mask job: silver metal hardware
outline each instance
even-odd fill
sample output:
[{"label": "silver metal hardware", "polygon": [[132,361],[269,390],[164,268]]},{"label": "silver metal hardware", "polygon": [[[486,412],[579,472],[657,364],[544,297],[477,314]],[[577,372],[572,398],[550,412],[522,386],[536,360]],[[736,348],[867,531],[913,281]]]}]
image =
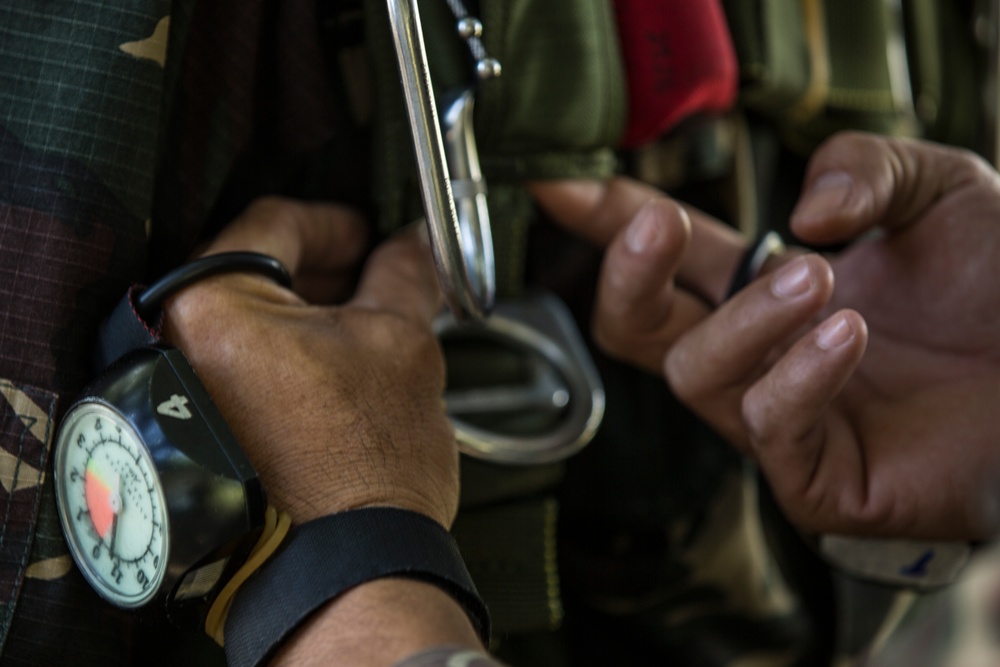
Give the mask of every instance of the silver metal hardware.
[{"label": "silver metal hardware", "polygon": [[480,218],[474,233],[464,232],[458,220],[425,50],[419,14],[414,0],[387,0],[391,27],[394,39],[412,137],[416,154],[418,172],[431,246],[445,300],[458,321],[484,319],[492,309],[495,301],[495,276],[492,244],[488,218]]},{"label": "silver metal hardware", "polygon": [[451,179],[451,186],[461,237],[472,241],[463,243],[464,264],[471,268],[473,275],[484,275],[495,276],[495,268],[489,211],[486,198],[487,190],[480,166],[473,125],[474,95],[471,90],[464,90],[443,99],[442,131],[447,164]]},{"label": "silver metal hardware", "polygon": [[500,77],[502,73],[502,68],[501,63],[496,59],[491,57],[487,57],[480,60],[476,63],[476,73],[480,80],[487,80]]},{"label": "silver metal hardware", "polygon": [[483,26],[480,20],[474,17],[469,16],[465,16],[458,21],[457,25],[457,29],[459,36],[466,40],[473,38],[480,38],[483,33]]},{"label": "silver metal hardware", "polygon": [[474,457],[507,464],[536,464],[562,460],[577,452],[592,439],[604,416],[605,400],[602,382],[572,319],[562,302],[550,294],[539,293],[518,300],[499,302],[493,315],[484,323],[459,326],[447,313],[435,322],[449,369],[449,383],[444,400],[461,450]]}]

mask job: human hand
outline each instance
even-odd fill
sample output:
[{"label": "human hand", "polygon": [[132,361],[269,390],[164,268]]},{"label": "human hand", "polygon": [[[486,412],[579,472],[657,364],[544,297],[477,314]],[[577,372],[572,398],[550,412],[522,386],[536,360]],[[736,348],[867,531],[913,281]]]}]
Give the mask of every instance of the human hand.
[{"label": "human hand", "polygon": [[[271,503],[288,512],[297,524],[342,510],[386,504],[419,512],[449,527],[456,511],[458,491],[457,448],[442,403],[444,376],[442,355],[430,324],[442,304],[428,251],[413,234],[394,238],[381,245],[369,259],[354,297],[342,306],[312,305],[296,293],[255,275],[229,274],[198,282],[171,299],[165,306],[166,337],[185,353],[258,472]],[[363,226],[357,215],[336,206],[265,199],[254,204],[210,245],[205,254],[237,250],[262,252],[276,257],[288,268],[297,289],[306,277],[311,294],[326,276],[332,281],[357,260],[364,246]]]},{"label": "human hand", "polygon": [[[623,322],[645,321],[646,349],[666,347],[660,367],[677,395],[726,438],[757,460],[787,516],[805,531],[919,538],[964,539],[994,537],[1000,528],[1000,421],[992,407],[1000,385],[1000,283],[994,261],[1000,248],[1000,180],[992,169],[967,153],[929,144],[851,134],[839,136],[820,149],[812,160],[802,200],[792,219],[792,232],[808,243],[856,242],[828,262],[818,255],[790,257],[710,314],[688,318],[665,298],[670,280],[692,279],[710,303],[718,294],[718,281],[731,276],[736,262],[727,259],[714,265],[715,283],[689,271],[683,254],[701,253],[692,234],[686,248],[668,247],[674,213],[657,212],[658,226],[669,234],[641,252],[629,252],[626,229],[615,238],[607,253],[598,301],[596,331],[607,330],[600,320],[613,315],[616,302]],[[611,351],[652,368],[656,355],[637,360],[635,340],[614,324]],[[692,217],[693,229],[711,222]]]},{"label": "human hand", "polygon": [[564,180],[532,182],[529,186],[533,195],[553,221],[598,246],[607,247],[593,310],[592,332],[596,342],[609,354],[657,374],[662,374],[665,355],[677,338],[705,317],[724,299],[732,274],[745,249],[746,241],[739,233],[691,207],[670,199],[657,189],[630,178],[620,177],[607,180]]}]

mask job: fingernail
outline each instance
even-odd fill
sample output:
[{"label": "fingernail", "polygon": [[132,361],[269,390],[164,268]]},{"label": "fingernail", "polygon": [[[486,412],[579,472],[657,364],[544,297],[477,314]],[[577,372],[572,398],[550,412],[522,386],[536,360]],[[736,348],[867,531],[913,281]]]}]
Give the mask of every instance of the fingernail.
[{"label": "fingernail", "polygon": [[780,268],[775,274],[772,284],[772,291],[775,296],[786,299],[802,295],[810,290],[812,286],[810,266],[804,257],[799,257]]},{"label": "fingernail", "polygon": [[833,171],[820,176],[803,196],[792,215],[792,219],[799,222],[828,218],[834,212],[845,207],[852,197],[854,186],[854,180],[848,173],[841,171]]},{"label": "fingernail", "polygon": [[655,204],[648,203],[638,213],[627,229],[625,240],[626,245],[631,252],[638,254],[643,252],[660,241],[663,236],[662,226],[653,211]]},{"label": "fingernail", "polygon": [[847,318],[842,315],[837,315],[823,323],[818,330],[816,342],[819,347],[824,350],[831,350],[847,343],[854,337],[854,332],[852,327]]}]

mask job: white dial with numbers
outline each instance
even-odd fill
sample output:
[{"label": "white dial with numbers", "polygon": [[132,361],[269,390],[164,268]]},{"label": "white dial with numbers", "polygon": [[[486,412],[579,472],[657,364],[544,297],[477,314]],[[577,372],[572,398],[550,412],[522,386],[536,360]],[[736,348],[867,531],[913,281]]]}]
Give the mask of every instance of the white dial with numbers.
[{"label": "white dial with numbers", "polygon": [[116,411],[99,402],[83,402],[73,408],[64,421],[56,444],[55,483],[61,519],[71,553],[83,574],[102,596],[118,606],[131,608],[143,605],[157,593],[167,566],[169,542],[166,507],[159,477],[148,451],[133,429]]}]

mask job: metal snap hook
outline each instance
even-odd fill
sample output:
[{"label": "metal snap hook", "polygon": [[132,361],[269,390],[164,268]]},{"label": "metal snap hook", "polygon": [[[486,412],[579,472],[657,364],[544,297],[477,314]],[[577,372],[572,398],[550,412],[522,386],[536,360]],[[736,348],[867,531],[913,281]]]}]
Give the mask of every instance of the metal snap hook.
[{"label": "metal snap hook", "polygon": [[387,0],[391,25],[417,163],[418,174],[432,251],[445,301],[458,321],[483,320],[494,307],[496,288],[495,268],[491,233],[488,216],[470,216],[459,220],[427,61],[418,9],[414,0]]},{"label": "metal snap hook", "polygon": [[[473,379],[452,383],[444,396],[461,451],[473,456],[500,463],[527,465],[561,460],[579,451],[595,434],[604,414],[604,389],[574,323],[560,302],[551,295],[538,295],[496,305],[496,279],[489,213],[473,128],[474,94],[470,88],[443,97],[444,119],[439,121],[415,0],[387,0],[414,147],[430,240],[440,284],[451,313],[442,315],[434,325],[448,359],[449,373],[463,367],[462,355],[468,352]],[[480,81],[500,76],[500,63],[486,55],[478,39],[482,27],[460,7],[458,31],[471,47]],[[516,369],[515,378],[504,374],[482,377],[484,362]]]}]

